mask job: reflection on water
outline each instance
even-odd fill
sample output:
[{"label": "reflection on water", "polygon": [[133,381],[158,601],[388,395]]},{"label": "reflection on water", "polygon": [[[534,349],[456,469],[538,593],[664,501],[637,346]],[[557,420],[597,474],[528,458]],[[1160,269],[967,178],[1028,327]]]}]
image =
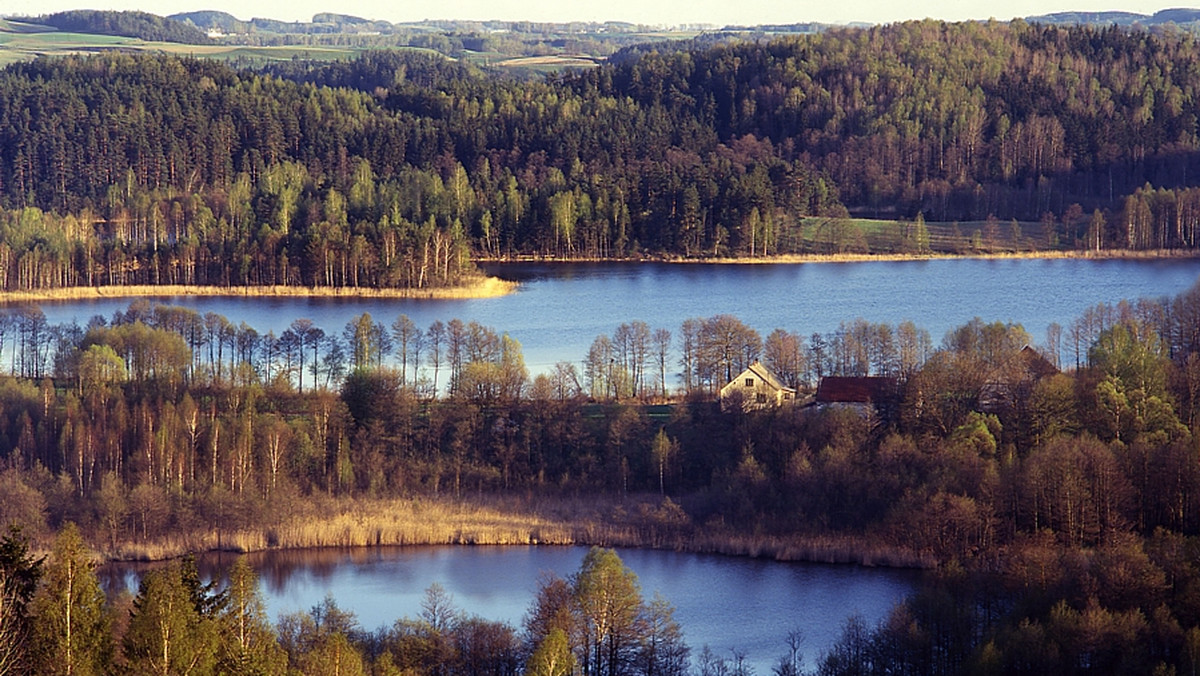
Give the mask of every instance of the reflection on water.
[{"label": "reflection on water", "polygon": [[[647,550],[619,550],[622,559],[637,574],[647,600],[657,591],[676,607],[676,617],[695,653],[705,645],[727,658],[733,648],[746,653],[757,674],[765,676],[784,651],[787,633],[799,629],[805,637],[804,650],[810,664],[836,641],[847,618],[857,613],[872,627],[913,588],[918,574],[909,571],[777,562],[754,559]],[[448,590],[461,610],[492,620],[505,621],[517,627],[531,604],[539,576],[549,571],[566,578],[577,570],[586,550],[581,547],[387,547],[274,551],[247,555],[248,562],[259,573],[270,616],[307,610],[331,593],[341,608],[353,611],[366,630],[388,625],[400,617],[418,615],[425,588],[436,581]],[[108,587],[135,589],[139,575],[154,564],[112,564],[101,571]],[[221,579],[237,555],[210,552],[196,559],[204,579]]]}]

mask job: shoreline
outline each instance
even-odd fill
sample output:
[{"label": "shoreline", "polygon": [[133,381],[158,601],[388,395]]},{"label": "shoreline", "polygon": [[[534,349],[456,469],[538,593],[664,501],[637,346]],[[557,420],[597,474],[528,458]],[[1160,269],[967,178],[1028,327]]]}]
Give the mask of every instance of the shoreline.
[{"label": "shoreline", "polygon": [[1167,260],[1200,258],[1200,250],[1173,250],[1034,251],[1016,251],[962,254],[937,252],[923,254],[901,253],[778,254],[758,257],[737,256],[709,257],[632,256],[619,258],[574,257],[568,258],[552,256],[524,255],[475,259],[475,263],[599,263],[610,262],[633,263],[718,264],[744,265],[761,264],[845,263],[852,262],[892,262],[961,259],[1082,259],[1105,260]]},{"label": "shoreline", "polygon": [[[132,285],[83,286],[0,292],[0,306],[27,303],[142,297],[164,298],[168,297],[353,298],[448,300],[498,298],[513,293],[521,286],[517,282],[486,275],[461,286],[416,289],[408,288],[335,287],[274,285],[268,286]],[[487,264],[536,263],[566,264],[575,263],[645,263],[743,265],[856,263],[861,262],[894,262],[963,259],[999,260],[1036,259],[1147,260],[1200,259],[1200,250],[1106,250],[1102,251],[1039,251],[960,254],[946,253],[915,254],[897,253],[871,254],[852,253],[836,254],[782,254],[758,257],[701,257],[637,256],[614,258],[574,257],[570,258],[536,255],[478,258],[473,262]]]},{"label": "shoreline", "polygon": [[239,286],[233,287],[190,285],[147,285],[72,287],[34,290],[0,292],[0,305],[20,303],[106,299],[111,298],[196,296],[219,297],[263,297],[424,299],[475,299],[500,297],[514,292],[519,287],[518,283],[493,277],[483,277],[462,286],[417,289],[405,288],[324,287],[288,286]]},{"label": "shoreline", "polygon": [[660,550],[766,559],[782,562],[797,562],[923,570],[937,568],[938,562],[929,552],[919,552],[865,535],[825,534],[753,535],[724,531],[708,531],[666,516],[626,520],[603,511],[620,511],[620,505],[607,504],[602,512],[575,514],[576,504],[550,504],[548,511],[536,508],[526,511],[509,504],[491,505],[459,500],[411,499],[371,500],[329,505],[296,514],[273,525],[250,526],[230,531],[204,530],[146,542],[122,542],[95,550],[105,562],[150,562],[207,552],[253,553],[257,552],[395,546],[596,546]]}]

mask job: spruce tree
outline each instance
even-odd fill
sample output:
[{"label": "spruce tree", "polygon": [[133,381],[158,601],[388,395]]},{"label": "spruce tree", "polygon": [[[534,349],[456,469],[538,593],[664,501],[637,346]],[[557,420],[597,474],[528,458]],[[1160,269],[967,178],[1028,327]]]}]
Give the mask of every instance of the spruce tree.
[{"label": "spruce tree", "polygon": [[28,668],[26,651],[30,620],[27,612],[28,606],[35,592],[42,573],[43,559],[36,559],[29,553],[28,542],[18,526],[9,526],[9,532],[0,541],[0,675],[25,673]]}]

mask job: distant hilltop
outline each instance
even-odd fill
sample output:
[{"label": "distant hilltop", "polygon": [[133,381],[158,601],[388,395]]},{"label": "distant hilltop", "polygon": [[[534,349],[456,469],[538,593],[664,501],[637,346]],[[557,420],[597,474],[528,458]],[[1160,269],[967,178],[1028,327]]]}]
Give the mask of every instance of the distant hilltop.
[{"label": "distant hilltop", "polygon": [[204,31],[218,31],[228,34],[241,34],[257,32],[314,34],[327,33],[390,33],[401,27],[423,26],[443,30],[479,30],[490,31],[519,30],[523,32],[604,32],[627,33],[654,30],[660,27],[618,21],[596,22],[581,21],[576,22],[547,23],[524,21],[489,20],[431,20],[395,23],[343,14],[326,12],[315,14],[310,22],[291,22],[259,17],[243,20],[223,11],[196,11],[169,15],[168,19],[190,24]]},{"label": "distant hilltop", "polygon": [[247,21],[241,20],[228,13],[220,11],[197,11],[169,15],[169,19],[192,25],[211,34],[217,32],[228,34],[243,34],[255,32],[312,34],[329,33],[386,33],[394,30],[394,24],[386,21],[378,21],[348,15],[331,13],[320,13],[315,15],[311,22],[290,22],[267,18],[256,17]]},{"label": "distant hilltop", "polygon": [[[526,29],[552,28],[557,32],[639,32],[659,28],[618,21],[602,22],[566,22],[547,24],[533,22],[454,20],[413,22],[395,24],[385,21],[334,13],[319,13],[309,22],[288,22],[265,18],[255,18],[245,21],[221,11],[200,11],[169,15],[170,19],[193,24],[201,30],[229,33],[267,32],[276,33],[378,32],[389,33],[399,26],[424,24],[445,29],[467,29],[502,30],[513,25],[519,25]],[[1168,25],[1200,27],[1200,9],[1186,8],[1173,8],[1159,11],[1151,15],[1120,11],[1071,11],[1025,17],[1025,21],[1033,23],[1084,25],[1116,25],[1124,27],[1150,27]],[[681,29],[732,32],[785,33],[815,33],[838,27],[867,27],[872,24],[859,22],[843,25],[814,22],[797,22],[788,24],[707,26],[686,26]]]},{"label": "distant hilltop", "polygon": [[1116,25],[1124,27],[1150,27],[1168,25],[1200,25],[1200,9],[1186,8],[1163,9],[1151,15],[1119,11],[1087,12],[1081,11],[1063,12],[1027,17],[1026,21],[1033,23],[1084,25]]},{"label": "distant hilltop", "polygon": [[59,31],[100,35],[132,37],[150,41],[160,41],[190,44],[202,44],[208,41],[207,35],[194,26],[145,12],[133,11],[72,10],[31,18],[24,18],[20,21],[28,26],[42,26]]},{"label": "distant hilltop", "polygon": [[[137,11],[75,10],[33,17],[6,17],[13,21],[0,20],[0,32],[17,33],[52,31],[131,37],[145,40],[204,45],[215,39],[231,38],[235,43],[270,44],[298,35],[311,36],[304,39],[317,42],[330,36],[357,36],[355,40],[375,40],[366,46],[409,46],[430,48],[447,54],[459,50],[540,55],[571,50],[596,57],[608,56],[625,46],[700,35],[768,37],[773,35],[817,33],[837,28],[869,27],[863,23],[840,25],[813,22],[761,25],[707,25],[653,26],[617,21],[540,22],[497,20],[429,20],[397,23],[332,12],[316,13],[310,21],[287,21],[259,17],[243,20],[223,11],[208,10],[178,13],[164,17]],[[1071,11],[1024,17],[1026,22],[1062,25],[1118,26],[1133,29],[1152,29],[1171,26],[1200,32],[1200,8],[1171,8],[1150,15],[1123,11]],[[494,36],[513,36],[527,44],[519,50]],[[575,37],[584,36],[592,42],[579,42]],[[384,41],[370,36],[391,36]]]}]

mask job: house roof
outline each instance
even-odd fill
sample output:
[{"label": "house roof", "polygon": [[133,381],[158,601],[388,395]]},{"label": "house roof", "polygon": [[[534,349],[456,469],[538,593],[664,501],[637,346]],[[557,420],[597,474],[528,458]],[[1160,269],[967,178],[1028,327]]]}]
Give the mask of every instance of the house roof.
[{"label": "house roof", "polygon": [[1032,347],[1027,345],[1022,349],[1021,354],[1024,360],[1024,364],[1026,371],[1036,379],[1059,373],[1059,369],[1054,366],[1049,360]]},{"label": "house roof", "polygon": [[818,403],[865,403],[881,401],[891,396],[894,391],[896,383],[896,378],[875,376],[865,377],[848,377],[828,376],[822,378],[819,383],[815,398]]},{"label": "house roof", "polygon": [[779,390],[789,390],[793,389],[782,384],[776,376],[764,365],[760,362],[756,361],[747,368],[743,373],[738,376],[739,380],[747,372],[753,373],[768,384],[773,388]]},{"label": "house roof", "polygon": [[725,397],[729,393],[743,390],[739,385],[743,379],[751,375],[756,377],[772,390],[786,392],[795,393],[795,389],[785,385],[764,365],[760,362],[754,362],[721,388],[721,397]]}]

